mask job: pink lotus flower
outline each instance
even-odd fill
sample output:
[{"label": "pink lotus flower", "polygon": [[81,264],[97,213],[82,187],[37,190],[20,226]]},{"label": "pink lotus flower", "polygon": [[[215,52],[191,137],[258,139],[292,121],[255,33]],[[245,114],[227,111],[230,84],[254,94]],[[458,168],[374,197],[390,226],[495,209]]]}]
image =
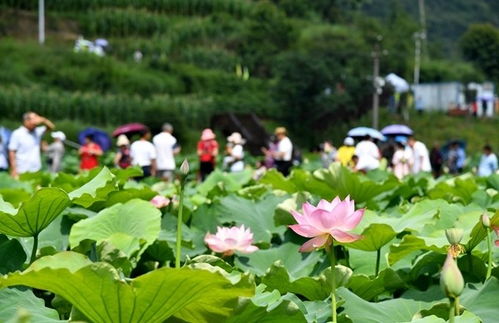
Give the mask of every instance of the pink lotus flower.
[{"label": "pink lotus flower", "polygon": [[207,233],[204,240],[211,250],[218,253],[221,253],[225,256],[229,256],[238,251],[242,253],[251,253],[257,251],[258,247],[252,245],[253,241],[253,234],[248,227],[248,229],[246,229],[243,224],[241,227],[233,227],[229,228],[225,227],[217,227],[217,232],[215,235]]},{"label": "pink lotus flower", "polygon": [[499,226],[494,226],[492,227],[495,232],[497,237],[498,237],[498,240],[495,241],[495,244],[498,248],[499,246]]},{"label": "pink lotus flower", "polygon": [[295,211],[290,211],[298,224],[288,226],[298,234],[311,239],[301,246],[300,252],[309,252],[322,247],[331,245],[333,239],[339,242],[345,243],[354,242],[362,237],[359,235],[346,232],[355,228],[361,220],[364,214],[364,209],[355,210],[355,203],[348,195],[343,202],[338,196],[331,202],[322,199],[316,207],[308,203],[304,203],[302,207],[303,214]]},{"label": "pink lotus flower", "polygon": [[160,195],[157,195],[152,199],[150,201],[157,209],[162,208],[167,206],[170,204],[170,200],[169,199],[165,197]]}]

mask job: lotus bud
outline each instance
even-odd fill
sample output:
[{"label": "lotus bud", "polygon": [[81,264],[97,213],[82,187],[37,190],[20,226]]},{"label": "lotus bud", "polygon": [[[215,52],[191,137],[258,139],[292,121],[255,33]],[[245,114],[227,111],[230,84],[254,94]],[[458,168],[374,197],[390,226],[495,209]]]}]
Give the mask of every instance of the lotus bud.
[{"label": "lotus bud", "polygon": [[444,263],[441,273],[440,279],[440,283],[441,287],[445,294],[449,298],[455,298],[459,296],[462,292],[464,288],[464,280],[462,275],[454,259],[450,253],[449,253]]},{"label": "lotus bud", "polygon": [[344,286],[347,284],[351,277],[353,273],[352,269],[348,267],[341,265],[336,265],[335,268],[334,273],[336,277],[336,282],[337,286]]},{"label": "lotus bud", "polygon": [[453,229],[449,229],[445,230],[445,232],[447,239],[451,245],[458,245],[462,239],[463,237],[464,232],[463,229],[455,228],[451,228]]},{"label": "lotus bud", "polygon": [[490,228],[490,219],[486,213],[484,213],[481,218],[483,226],[486,228]]},{"label": "lotus bud", "polygon": [[[353,271],[349,268],[345,266],[341,265],[336,265],[334,271],[336,287],[339,287],[344,286],[347,284],[353,273]],[[332,286],[331,278],[332,280],[331,274],[332,276],[331,269],[332,268],[327,268],[324,272],[325,277],[328,284]]]},{"label": "lotus bud", "polygon": [[180,167],[180,170],[183,175],[187,175],[189,173],[190,169],[189,164],[186,158],[182,163]]}]

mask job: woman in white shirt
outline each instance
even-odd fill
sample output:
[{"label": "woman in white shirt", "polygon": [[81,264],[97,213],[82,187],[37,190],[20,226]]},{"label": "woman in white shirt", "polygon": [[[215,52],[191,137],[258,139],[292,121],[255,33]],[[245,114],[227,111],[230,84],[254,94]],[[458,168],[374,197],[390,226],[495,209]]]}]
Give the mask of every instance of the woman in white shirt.
[{"label": "woman in white shirt", "polygon": [[229,168],[230,172],[238,172],[244,170],[244,160],[243,162],[244,155],[244,151],[243,146],[245,142],[242,136],[239,132],[233,132],[227,139],[228,143],[227,150],[227,155],[224,159],[224,164]]}]

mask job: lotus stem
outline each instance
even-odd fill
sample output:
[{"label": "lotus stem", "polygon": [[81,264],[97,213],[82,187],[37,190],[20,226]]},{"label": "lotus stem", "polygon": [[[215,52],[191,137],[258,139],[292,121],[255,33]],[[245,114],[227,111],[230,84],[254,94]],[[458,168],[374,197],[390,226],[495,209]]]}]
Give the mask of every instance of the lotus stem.
[{"label": "lotus stem", "polygon": [[491,229],[490,231],[487,227],[487,235],[488,253],[488,265],[486,275],[486,280],[487,280],[491,277],[492,265],[492,248]]},{"label": "lotus stem", "polygon": [[330,261],[331,267],[331,280],[332,282],[331,297],[332,323],[337,323],[336,302],[336,279],[335,272],[336,262],[334,250],[334,242],[332,242],[327,253],[329,254]]},{"label": "lotus stem", "polygon": [[449,298],[450,303],[449,306],[449,323],[454,323],[455,321],[455,310],[456,312],[455,299],[453,298]]},{"label": "lotus stem", "polygon": [[375,272],[375,276],[377,277],[379,273],[380,262],[381,254],[381,249],[377,249],[376,252],[376,259]]},{"label": "lotus stem", "polygon": [[184,188],[184,181],[182,180],[180,188],[179,209],[178,213],[177,226],[176,250],[175,268],[180,268],[181,252],[182,233],[182,229],[183,219],[182,221],[183,214],[183,210]]},{"label": "lotus stem", "polygon": [[35,234],[33,237],[34,241],[33,242],[32,252],[31,253],[30,264],[34,262],[36,259],[37,250],[38,246],[38,234]]}]

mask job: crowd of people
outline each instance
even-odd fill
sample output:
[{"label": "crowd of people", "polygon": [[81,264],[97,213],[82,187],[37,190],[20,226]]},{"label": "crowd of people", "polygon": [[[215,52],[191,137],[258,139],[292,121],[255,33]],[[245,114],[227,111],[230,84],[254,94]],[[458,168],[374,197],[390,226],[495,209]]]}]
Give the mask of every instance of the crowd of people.
[{"label": "crowd of people", "polygon": [[[434,145],[430,152],[424,143],[418,140],[413,136],[396,136],[383,143],[375,143],[376,140],[369,136],[365,136],[355,145],[354,138],[346,137],[343,144],[338,150],[328,141],[321,146],[321,156],[323,167],[328,167],[332,162],[337,161],[355,171],[366,173],[379,168],[383,166],[392,171],[397,178],[401,179],[410,174],[417,174],[423,172],[432,173],[434,177],[439,177],[443,172],[445,167],[448,173],[455,175],[462,173],[465,166],[466,156],[464,148],[456,141],[450,143],[445,154],[438,144]],[[493,174],[498,170],[498,160],[490,145],[485,145],[482,154],[477,171],[478,176],[487,176]]]},{"label": "crowd of people", "polygon": [[[323,167],[328,167],[331,163],[336,162],[355,171],[366,173],[381,167],[390,169],[397,178],[401,179],[410,174],[417,174],[423,172],[432,172],[435,177],[441,176],[444,168],[451,174],[458,174],[462,172],[466,162],[466,154],[459,142],[452,142],[444,154],[437,144],[429,151],[424,143],[411,136],[397,136],[384,143],[379,143],[368,135],[355,142],[354,138],[348,137],[344,139],[342,146],[337,149],[329,140],[321,144],[321,159]],[[33,112],[26,112],[22,118],[22,125],[13,132],[8,143],[0,143],[0,171],[9,171],[14,178],[23,173],[39,171],[42,166],[41,151],[46,153],[49,170],[54,173],[61,171],[65,149],[64,144],[66,137],[62,131],[54,131],[55,125],[48,119]],[[114,159],[115,166],[122,169],[137,165],[144,173],[137,181],[152,175],[166,181],[172,181],[175,177],[175,155],[180,154],[181,148],[173,134],[174,129],[171,124],[165,122],[161,132],[152,137],[148,128],[139,131],[139,138],[133,142],[124,134],[119,135],[116,142],[117,150]],[[260,177],[267,169],[274,168],[285,176],[289,175],[292,167],[301,160],[288,135],[285,127],[277,127],[267,147],[260,148],[265,158],[256,164],[255,178]],[[216,135],[212,129],[207,128],[202,131],[196,150],[199,162],[199,178],[202,182],[216,169],[220,150]],[[227,138],[221,165],[224,170],[231,172],[239,172],[245,169],[245,140],[240,132],[234,132]],[[87,135],[78,150],[80,158],[80,170],[85,171],[99,166],[99,157],[105,153],[91,135]],[[485,145],[477,171],[478,176],[487,176],[498,171],[498,160],[490,145]],[[51,131],[52,143],[49,145],[42,141],[42,137],[47,130]]]}]

